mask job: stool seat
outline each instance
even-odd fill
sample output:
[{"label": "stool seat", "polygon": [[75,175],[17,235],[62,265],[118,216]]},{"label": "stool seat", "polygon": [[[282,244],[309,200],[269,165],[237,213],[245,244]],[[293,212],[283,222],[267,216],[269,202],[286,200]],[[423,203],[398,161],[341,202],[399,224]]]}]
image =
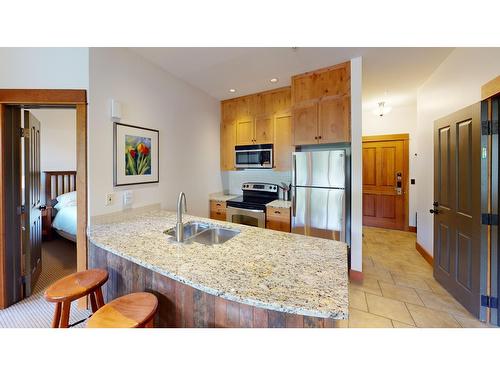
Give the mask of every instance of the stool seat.
[{"label": "stool seat", "polygon": [[88,321],[87,327],[92,328],[128,328],[153,327],[153,319],[158,306],[158,301],[155,295],[145,292],[139,292],[126,295],[118,298],[106,304],[95,312]]},{"label": "stool seat", "polygon": [[47,288],[44,295],[45,299],[50,302],[62,302],[75,300],[87,295],[92,291],[101,286],[108,280],[108,271],[101,269],[91,269],[89,270],[83,271],[71,274],[57,281]]}]

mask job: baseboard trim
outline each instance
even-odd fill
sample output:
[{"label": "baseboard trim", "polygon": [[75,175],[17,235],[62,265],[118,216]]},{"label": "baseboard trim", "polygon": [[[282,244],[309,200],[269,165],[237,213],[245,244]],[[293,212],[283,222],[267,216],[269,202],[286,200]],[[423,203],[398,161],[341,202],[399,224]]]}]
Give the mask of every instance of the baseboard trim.
[{"label": "baseboard trim", "polygon": [[433,266],[433,256],[429,254],[423,246],[421,246],[417,241],[416,243],[416,249],[428,263],[432,266]]},{"label": "baseboard trim", "polygon": [[417,233],[417,227],[413,226],[409,226],[408,229],[409,232]]},{"label": "baseboard trim", "polygon": [[349,278],[351,281],[358,282],[362,282],[364,277],[363,273],[359,271],[357,271],[350,269],[349,272]]}]

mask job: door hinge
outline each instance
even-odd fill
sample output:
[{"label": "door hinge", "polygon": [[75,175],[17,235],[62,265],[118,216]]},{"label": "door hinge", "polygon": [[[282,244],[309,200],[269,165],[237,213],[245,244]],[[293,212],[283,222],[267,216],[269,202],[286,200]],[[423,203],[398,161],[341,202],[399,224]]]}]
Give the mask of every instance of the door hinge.
[{"label": "door hinge", "polygon": [[482,214],[481,217],[481,223],[484,225],[498,225],[498,214]]},{"label": "door hinge", "polygon": [[483,295],[481,295],[481,305],[482,307],[493,308],[498,308],[498,299],[495,297]]},{"label": "door hinge", "polygon": [[498,120],[494,120],[492,123],[491,128],[491,133],[494,134],[498,134],[499,122]]},{"label": "door hinge", "polygon": [[20,128],[20,135],[21,139],[23,137],[29,138],[29,128]]}]

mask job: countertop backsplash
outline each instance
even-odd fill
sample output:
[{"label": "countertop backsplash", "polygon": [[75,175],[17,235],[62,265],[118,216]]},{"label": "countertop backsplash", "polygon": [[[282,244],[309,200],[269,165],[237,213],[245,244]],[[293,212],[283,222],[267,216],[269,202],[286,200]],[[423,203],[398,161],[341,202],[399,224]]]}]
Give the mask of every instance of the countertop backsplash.
[{"label": "countertop backsplash", "polygon": [[[245,169],[247,170],[235,171],[228,171],[222,172],[223,191],[229,194],[241,195],[242,193],[241,187],[244,182],[263,182],[281,185],[282,181],[289,185],[291,182],[292,175],[291,171],[279,171],[259,169]],[[282,197],[282,192],[280,188],[280,200]]]}]

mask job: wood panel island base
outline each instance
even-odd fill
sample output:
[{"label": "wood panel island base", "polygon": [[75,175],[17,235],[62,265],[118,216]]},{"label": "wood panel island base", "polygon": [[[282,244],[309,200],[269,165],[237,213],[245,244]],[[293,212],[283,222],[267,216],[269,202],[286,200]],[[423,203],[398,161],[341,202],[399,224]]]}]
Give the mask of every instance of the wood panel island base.
[{"label": "wood panel island base", "polygon": [[207,293],[167,277],[91,244],[89,249],[90,267],[106,269],[109,273],[109,280],[103,288],[105,303],[127,294],[142,291],[146,291],[155,294],[159,302],[159,307],[155,319],[155,327],[170,328],[334,328],[342,325],[343,320],[320,318],[276,311],[252,306],[224,299]]},{"label": "wood panel island base", "polygon": [[94,221],[89,230],[89,267],[107,269],[110,280],[102,287],[106,302],[130,293],[147,291],[157,295],[159,308],[155,321],[155,327],[328,327],[343,326],[348,316],[347,248],[345,243],[243,225],[187,215],[183,216],[184,223],[202,222],[213,230],[233,233],[230,238],[221,243],[207,243],[202,240],[189,240],[180,243],[164,232],[176,226],[176,214],[165,210],[155,210],[141,213],[125,213],[99,224]]}]

